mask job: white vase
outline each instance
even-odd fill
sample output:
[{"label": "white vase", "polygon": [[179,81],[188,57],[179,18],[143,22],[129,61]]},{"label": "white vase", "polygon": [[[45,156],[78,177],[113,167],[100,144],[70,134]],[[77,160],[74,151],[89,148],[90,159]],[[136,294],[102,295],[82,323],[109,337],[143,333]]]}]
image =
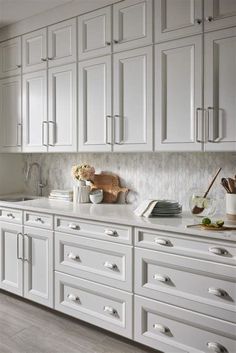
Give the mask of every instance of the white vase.
[{"label": "white vase", "polygon": [[79,180],[81,181],[78,181],[79,186],[78,187],[78,191],[77,202],[80,203],[88,203],[90,202],[89,195],[91,188],[88,184],[87,186],[86,183],[84,180]]}]

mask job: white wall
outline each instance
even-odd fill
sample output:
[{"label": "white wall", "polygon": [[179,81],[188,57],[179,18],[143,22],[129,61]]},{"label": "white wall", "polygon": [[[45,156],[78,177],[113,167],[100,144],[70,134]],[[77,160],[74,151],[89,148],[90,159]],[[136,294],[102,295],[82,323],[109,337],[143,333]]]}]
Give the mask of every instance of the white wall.
[{"label": "white wall", "polygon": [[24,190],[23,171],[23,159],[22,155],[21,155],[0,154],[0,195],[17,192],[21,192]]}]

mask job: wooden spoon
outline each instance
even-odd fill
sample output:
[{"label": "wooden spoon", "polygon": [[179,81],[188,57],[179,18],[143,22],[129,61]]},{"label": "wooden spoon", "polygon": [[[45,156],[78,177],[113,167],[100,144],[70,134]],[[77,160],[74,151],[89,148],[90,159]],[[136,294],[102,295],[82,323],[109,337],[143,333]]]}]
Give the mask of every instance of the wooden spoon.
[{"label": "wooden spoon", "polygon": [[[203,196],[203,198],[207,198],[206,197],[208,194],[216,179],[218,175],[222,169],[223,168],[219,168],[217,172],[211,182],[207,190]],[[204,209],[204,207],[199,207],[195,205],[193,209],[192,208],[192,213],[195,214],[200,214]]]},{"label": "wooden spoon", "polygon": [[225,189],[227,192],[227,193],[231,193],[231,192],[229,188],[228,182],[226,178],[222,178],[221,180],[221,184]]},{"label": "wooden spoon", "polygon": [[227,178],[228,183],[228,187],[230,191],[230,192],[234,194],[236,190],[235,189],[235,183],[234,179],[230,178]]}]

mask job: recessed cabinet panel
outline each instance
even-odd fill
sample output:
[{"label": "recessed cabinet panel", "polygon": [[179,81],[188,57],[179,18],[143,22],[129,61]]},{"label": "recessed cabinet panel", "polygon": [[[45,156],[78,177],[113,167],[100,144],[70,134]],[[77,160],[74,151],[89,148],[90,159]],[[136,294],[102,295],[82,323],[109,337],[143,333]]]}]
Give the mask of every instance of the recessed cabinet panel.
[{"label": "recessed cabinet panel", "polygon": [[0,43],[0,78],[8,77],[18,75],[21,73],[21,37],[16,37],[16,38],[8,40],[4,42]]},{"label": "recessed cabinet panel", "polygon": [[78,34],[79,56],[79,60],[86,59],[111,53],[111,7],[107,7],[78,17]]},{"label": "recessed cabinet panel", "polygon": [[111,151],[112,136],[111,99],[111,59],[110,55],[105,57],[99,58],[84,62],[79,63],[79,151]]},{"label": "recessed cabinet panel", "polygon": [[206,145],[206,151],[236,151],[236,65],[236,29],[233,28],[206,34],[205,39],[205,107],[208,108],[208,142]]},{"label": "recessed cabinet panel", "polygon": [[17,76],[17,77],[8,78],[0,81],[0,109],[1,131],[0,129],[1,138],[2,150],[6,152],[14,152],[21,151],[21,94],[21,77]]},{"label": "recessed cabinet panel", "polygon": [[25,227],[24,232],[24,253],[25,257],[24,266],[24,297],[44,305],[52,307],[53,305],[53,236],[53,232],[32,228]]},{"label": "recessed cabinet panel", "polygon": [[61,22],[52,26],[48,27],[48,63],[49,67],[57,66],[62,65],[76,61],[76,20],[74,17],[73,19]]},{"label": "recessed cabinet panel", "polygon": [[77,137],[76,95],[76,64],[72,64],[50,69],[48,73],[49,77],[48,79],[49,91],[49,119],[48,123],[49,127],[49,134],[48,138],[49,144],[48,150],[51,152],[76,152],[77,146]]},{"label": "recessed cabinet panel", "polygon": [[152,0],[127,0],[118,3],[113,6],[113,35],[114,51],[126,50],[139,47],[153,43],[152,42],[152,16],[153,4]]},{"label": "recessed cabinet panel", "polygon": [[36,152],[42,152],[47,150],[47,138],[46,134],[47,116],[47,75],[46,71],[39,71],[34,73],[30,73],[23,76],[23,151]]},{"label": "recessed cabinet panel", "polygon": [[204,30],[207,31],[211,31],[228,27],[235,26],[236,24],[236,1],[234,0],[205,0],[204,3],[204,13],[205,21]]},{"label": "recessed cabinet panel", "polygon": [[7,223],[0,223],[0,259],[1,257],[0,266],[0,288],[4,289],[18,295],[23,295],[23,246],[22,225],[15,225]]},{"label": "recessed cabinet panel", "polygon": [[155,84],[156,88],[155,92],[156,96],[155,102],[156,140],[156,151],[160,150],[171,151],[201,151],[203,138],[200,127],[202,128],[202,110],[196,117],[197,108],[202,108],[202,39],[200,35],[188,38],[156,45],[156,54],[155,58],[156,62]]},{"label": "recessed cabinet panel", "polygon": [[40,30],[32,32],[23,36],[22,38],[23,54],[23,73],[24,73],[37,70],[46,69],[47,67],[47,32],[46,28]]},{"label": "recessed cabinet panel", "polygon": [[154,4],[155,8],[155,19],[154,23],[155,29],[155,42],[159,42],[201,33],[203,29],[202,12],[202,0],[155,0]]},{"label": "recessed cabinet panel", "polygon": [[152,131],[153,127],[152,92],[152,47],[145,47],[147,48],[138,49],[114,55],[114,151],[152,151]]}]

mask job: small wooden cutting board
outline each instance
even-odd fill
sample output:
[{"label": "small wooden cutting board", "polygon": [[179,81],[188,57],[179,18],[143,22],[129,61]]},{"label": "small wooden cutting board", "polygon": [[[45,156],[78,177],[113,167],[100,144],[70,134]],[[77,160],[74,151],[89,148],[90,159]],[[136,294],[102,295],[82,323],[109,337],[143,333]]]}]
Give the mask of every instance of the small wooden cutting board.
[{"label": "small wooden cutting board", "polygon": [[120,187],[120,181],[118,176],[113,174],[106,173],[103,173],[99,174],[95,174],[94,179],[94,184],[92,185],[92,189],[102,189],[104,194],[103,201],[105,203],[113,203],[117,202],[118,196],[120,192],[126,193],[127,194],[129,190],[130,189],[126,188]]},{"label": "small wooden cutting board", "polygon": [[218,227],[205,226],[202,224],[195,224],[193,225],[188,225],[187,228],[196,227],[200,227],[202,229],[212,231],[229,231],[236,230],[236,227],[232,227],[224,226],[220,227],[216,228]]}]

